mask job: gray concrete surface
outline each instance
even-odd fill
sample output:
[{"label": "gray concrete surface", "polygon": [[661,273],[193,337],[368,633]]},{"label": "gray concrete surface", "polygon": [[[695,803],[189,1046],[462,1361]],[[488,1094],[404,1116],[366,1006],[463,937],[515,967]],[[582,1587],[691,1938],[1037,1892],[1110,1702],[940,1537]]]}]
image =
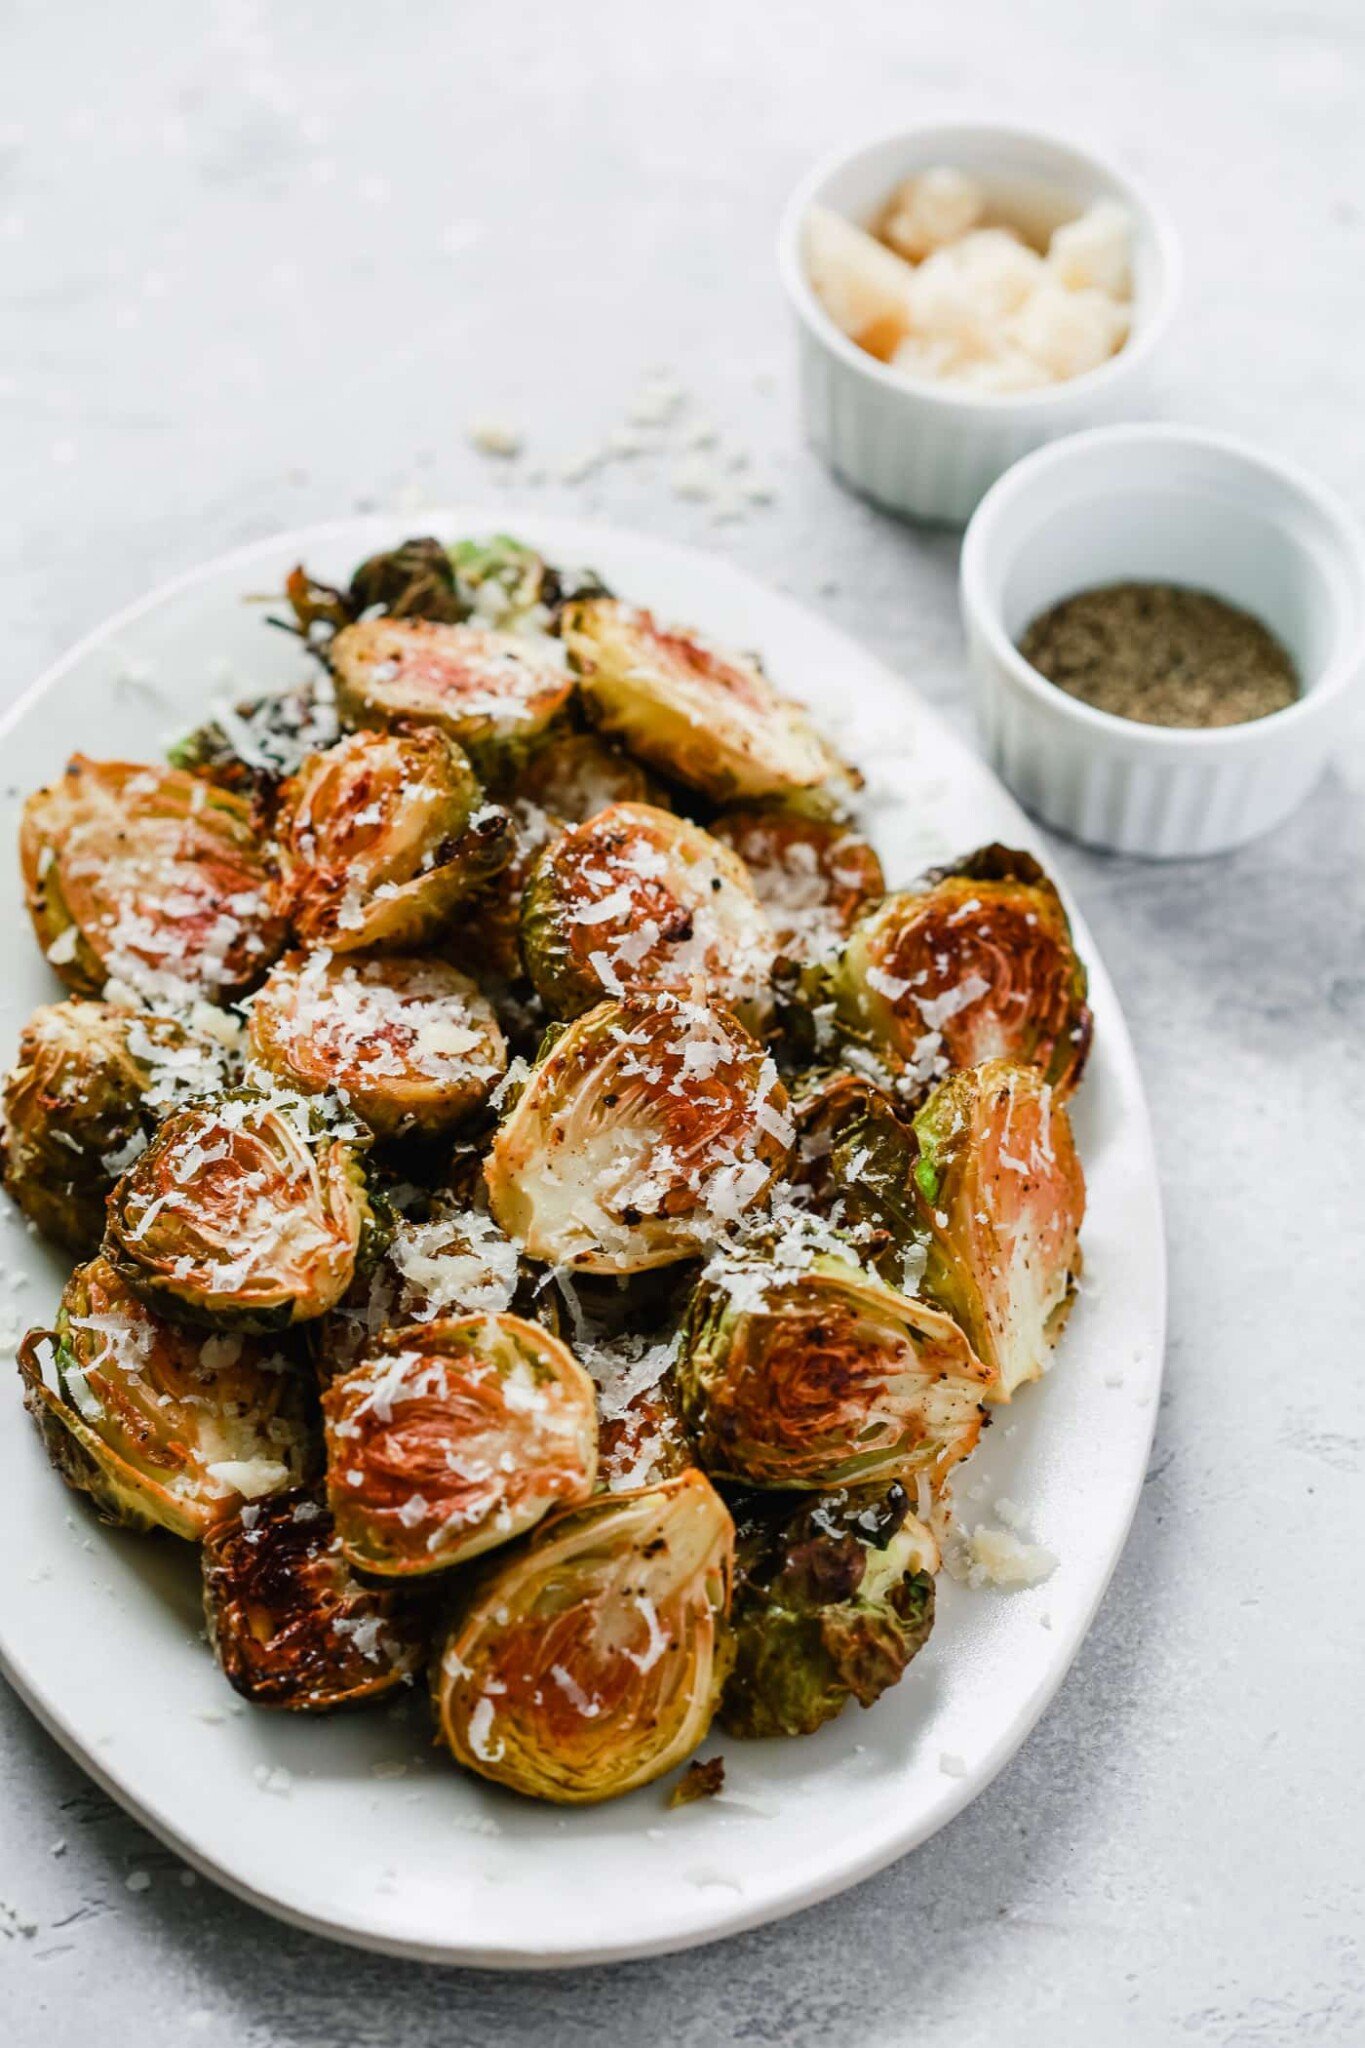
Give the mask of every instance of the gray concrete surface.
[{"label": "gray concrete surface", "polygon": [[[846,135],[924,113],[981,109],[1069,128],[1116,153],[1164,193],[1186,242],[1189,295],[1169,362],[1168,412],[1256,436],[1360,500],[1365,493],[1360,331],[1365,311],[1365,17],[1351,0],[1158,0],[1141,9],[1088,0],[931,5],[608,1],[476,7],[411,0],[402,8],[145,0],[132,9],[10,0],[0,32],[0,421],[5,503],[0,525],[3,689],[13,693],[77,635],[166,575],[269,530],[364,508],[478,494],[569,507],[709,544],[818,604],[962,718],[953,538],[900,529],[848,499],[797,445],[770,244],[780,200],[813,155]],[[0,1701],[0,2039],[16,2048],[117,2048],[660,2042],[1100,2048],[1115,2044],[1355,2044],[1365,2039],[1362,1549],[1365,902],[1365,746],[1357,729],[1315,800],[1280,836],[1230,860],[1158,869],[1060,850],[1127,1003],[1152,1097],[1169,1209],[1174,1300],[1167,1394],[1140,1518],[1100,1618],[1053,1711],[1002,1780],[934,1843],[839,1901],[718,1949],[619,1969],[526,1980],[405,1968],[289,1933],[200,1883],[92,1790],[7,1693]],[[673,490],[673,458],[622,458],[571,484],[557,474],[619,423],[648,370],[667,366],[692,395],[681,427],[709,421],[774,496],[733,521]],[[469,422],[488,416],[522,431],[525,456],[497,463],[466,444]]]}]

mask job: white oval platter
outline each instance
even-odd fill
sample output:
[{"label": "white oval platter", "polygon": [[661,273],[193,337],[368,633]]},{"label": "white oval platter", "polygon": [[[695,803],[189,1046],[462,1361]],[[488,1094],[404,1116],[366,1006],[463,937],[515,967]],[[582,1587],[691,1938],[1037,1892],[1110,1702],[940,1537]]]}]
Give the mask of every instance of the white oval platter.
[{"label": "white oval platter", "polygon": [[[106,1790],[197,1869],[288,1922],[363,1946],[429,1961],[523,1968],[606,1961],[679,1949],[764,1923],[845,1889],[927,1839],[990,1783],[1044,1711],[1075,1655],[1121,1550],[1146,1468],[1162,1368],[1166,1279],[1159,1193],[1141,1081],[1114,991],[1083,928],[1077,930],[1091,974],[1096,1048],[1074,1112],[1089,1184],[1085,1287],[1050,1373],[995,1422],[957,1489],[968,1526],[1006,1495],[1059,1564],[1046,1583],[1024,1590],[971,1589],[942,1579],[937,1628],[903,1682],[868,1712],[852,1707],[813,1738],[786,1743],[725,1744],[724,1795],[669,1813],[658,1785],[604,1808],[565,1811],[526,1803],[458,1772],[432,1746],[421,1700],[355,1717],[278,1717],[242,1706],[221,1679],[200,1635],[197,1564],[183,1545],[104,1530],[48,1468],[21,1405],[17,1372],[0,1379],[0,1486],[8,1551],[0,1585],[0,1668],[48,1729]],[[343,522],[258,543],[179,579],[98,629],[33,686],[4,721],[4,845],[10,849],[24,793],[55,775],[68,751],[151,760],[216,699],[295,679],[305,659],[295,640],[264,625],[265,604],[295,561],[340,582],[363,556],[410,533],[518,532],[558,562],[594,565],[621,594],[762,655],[779,686],[805,700],[868,775],[870,824],[893,886],[934,860],[994,839],[1036,845],[1035,830],[990,774],[894,674],[817,616],[701,552],[579,522],[477,507]],[[0,861],[0,930],[9,967],[0,996],[0,1050],[6,1062],[28,1011],[61,993],[32,939],[13,856]],[[49,1316],[66,1271],[0,1202],[0,1305],[14,1326]]]}]

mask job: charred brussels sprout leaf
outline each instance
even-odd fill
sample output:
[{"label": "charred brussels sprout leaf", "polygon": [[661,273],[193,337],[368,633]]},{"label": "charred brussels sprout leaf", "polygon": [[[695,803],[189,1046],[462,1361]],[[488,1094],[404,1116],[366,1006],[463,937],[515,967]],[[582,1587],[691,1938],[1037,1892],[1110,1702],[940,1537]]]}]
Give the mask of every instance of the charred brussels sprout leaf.
[{"label": "charred brussels sprout leaf", "polygon": [[418,618],[440,623],[457,623],[467,616],[468,607],[456,589],[454,569],[447,549],[434,538],[422,537],[405,540],[398,548],[371,556],[355,570],[349,590],[349,618],[337,622],[344,626],[373,608],[381,608],[390,619]]},{"label": "charred brussels sprout leaf", "polygon": [[459,1763],[520,1793],[560,1803],[590,1803],[621,1795],[660,1776],[685,1759],[706,1735],[729,1655],[725,1631],[733,1558],[733,1526],[723,1502],[700,1473],[693,1472],[634,1494],[604,1495],[543,1525],[531,1541],[507,1556],[473,1589],[434,1667],[433,1690],[439,1733]]},{"label": "charred brussels sprout leaf", "polygon": [[486,771],[525,751],[565,708],[575,687],[557,640],[498,631],[481,625],[378,618],[363,621],[339,632],[328,650],[342,715],[356,726],[381,727],[400,722],[438,728],[468,750]]},{"label": "charred brussels sprout leaf", "polygon": [[842,772],[841,764],[799,707],[780,696],[754,660],[716,649],[694,634],[661,626],[649,612],[601,597],[567,605],[560,628],[580,676],[580,691],[593,722],[653,768],[718,802],[814,789]]},{"label": "charred brussels sprout leaf", "polygon": [[309,1094],[336,1089],[379,1137],[392,1138],[410,1132],[438,1133],[448,1130],[484,1103],[507,1066],[505,1047],[491,1007],[473,982],[443,961],[415,957],[293,954],[278,964],[251,1004],[249,1028],[251,1050],[267,1071]]},{"label": "charred brussels sprout leaf", "polygon": [[198,1334],[164,1320],[130,1290],[102,1257],[76,1270],[65,1289],[54,1332],[30,1331],[19,1353],[27,1407],[37,1423],[52,1462],[69,1484],[89,1495],[103,1518],[137,1528],[161,1527],[193,1541],[236,1514],[245,1502],[295,1486],[314,1464],[303,1377],[294,1361],[247,1336]]},{"label": "charred brussels sprout leaf", "polygon": [[493,1216],[534,1258],[591,1272],[625,1274],[694,1256],[762,1198],[788,1159],[794,1135],[782,1086],[765,1051],[729,1013],[658,995],[598,1006],[562,1031],[543,1056],[495,1138],[485,1169]]},{"label": "charred brussels sprout leaf", "polygon": [[847,1489],[816,1496],[749,1496],[734,1508],[737,1534],[735,1592],[732,1613],[736,1658],[721,1701],[720,1720],[727,1732],[740,1738],[807,1735],[838,1714],[851,1697],[867,1708],[899,1679],[932,1630],[938,1549],[931,1532],[910,1513],[905,1489],[896,1481],[888,1488]]},{"label": "charred brussels sprout leaf", "polygon": [[694,1296],[677,1369],[682,1405],[704,1470],[758,1487],[812,1490],[926,1474],[935,1485],[976,1445],[991,1377],[951,1317],[926,1303],[896,1293],[850,1259],[819,1253],[801,1270],[750,1253],[715,1257]]},{"label": "charred brussels sprout leaf", "polygon": [[177,1112],[165,1120],[153,1141],[123,1176],[110,1199],[105,1254],[122,1279],[153,1307],[192,1322],[240,1330],[270,1331],[319,1316],[341,1300],[376,1231],[358,1139],[335,1132],[320,1114],[299,1098],[269,1097],[245,1090]]},{"label": "charred brussels sprout leaf", "polygon": [[726,1005],[751,1024],[762,1024],[774,953],[771,931],[742,860],[697,825],[647,804],[615,804],[550,842],[529,880],[521,908],[521,947],[527,970],[546,1005],[559,1016],[575,1016],[607,996],[658,990]]},{"label": "charred brussels sprout leaf", "polygon": [[161,1117],[189,1097],[221,1088],[230,1077],[224,1048],[170,1019],[95,1002],[70,1000],[40,1008],[24,1027],[16,1064],[4,1081],[4,1180],[7,1191],[45,1236],[86,1258],[97,1252],[104,1230],[106,1201],[118,1177],[144,1147]]},{"label": "charred brussels sprout leaf", "polygon": [[491,881],[468,900],[457,924],[442,938],[442,947],[455,961],[510,989],[520,988],[541,1015],[538,998],[524,974],[520,945],[520,912],[526,886],[541,852],[562,830],[562,821],[523,799],[514,797],[509,806],[510,856]]},{"label": "charred brussels sprout leaf", "polygon": [[112,980],[145,999],[228,1001],[256,983],[282,947],[284,931],[270,904],[265,864],[247,802],[186,772],[118,762],[96,762],[77,754],[58,782],[28,797],[21,826],[20,853],[27,902],[39,943],[64,982],[77,994],[99,995]]},{"label": "charred brussels sprout leaf", "polygon": [[249,800],[268,813],[281,782],[296,771],[310,754],[333,745],[340,734],[330,678],[322,677],[294,690],[244,701],[232,708],[221,706],[215,716],[177,741],[167,753],[171,764]]},{"label": "charred brussels sprout leaf", "polygon": [[278,823],[278,907],[302,943],[344,952],[373,948],[396,950],[419,945],[440,929],[460,902],[496,873],[512,851],[507,813],[483,803],[481,789],[461,749],[442,734],[429,730],[356,733],[309,761],[283,788]]},{"label": "charred brussels sprout leaf", "polygon": [[295,1491],[251,1507],[207,1536],[202,1555],[205,1617],[210,1641],[226,1677],[237,1692],[256,1705],[311,1713],[364,1703],[387,1694],[417,1675],[427,1656],[429,1624],[422,1607],[400,1591],[362,1584],[345,1560],[330,1513],[311,1492]]},{"label": "charred brussels sprout leaf", "polygon": [[600,1407],[598,1484],[612,1492],[632,1490],[671,1478],[697,1465],[670,1379],[665,1376],[616,1405],[603,1400]]},{"label": "charred brussels sprout leaf", "polygon": [[881,864],[871,844],[844,822],[775,806],[738,808],[721,813],[711,824],[712,833],[735,851],[744,862],[772,926],[777,948],[787,958],[803,963],[831,958],[864,909],[880,898],[885,887]]},{"label": "charred brussels sprout leaf", "polygon": [[517,795],[566,823],[583,823],[615,803],[650,804],[662,809],[669,808],[660,785],[638,762],[594,732],[556,734],[538,749],[517,781]]},{"label": "charred brussels sprout leaf", "polygon": [[927,1262],[930,1227],[915,1174],[919,1153],[914,1133],[887,1092],[865,1078],[841,1068],[797,1095],[795,1106],[801,1161],[799,1176],[820,1213],[838,1227],[887,1284],[906,1294],[919,1293]]},{"label": "charred brussels sprout leaf", "polygon": [[561,605],[571,597],[605,594],[605,587],[592,571],[567,571],[553,568],[533,549],[507,535],[498,535],[487,541],[468,540],[457,543],[450,551],[458,588],[469,607],[485,622],[500,627],[542,627],[549,624]]},{"label": "charred brussels sprout leaf", "polygon": [[1085,1208],[1085,1184],[1066,1109],[1035,1069],[992,1060],[948,1078],[930,1097],[914,1121],[920,1154],[914,1170],[929,1247],[924,1289],[957,1318],[977,1351],[998,1376],[1001,1396],[1042,1373],[1069,1310],[1080,1265],[1079,1231]]},{"label": "charred brussels sprout leaf", "polygon": [[1084,968],[1074,950],[1066,912],[1052,883],[1030,855],[989,846],[951,870],[936,871],[914,890],[890,896],[853,929],[834,972],[834,989],[839,1027],[881,1059],[904,1089],[920,1088],[946,1071],[1001,1056],[1031,1064],[1063,1095],[1079,1080],[1091,1033]]},{"label": "charred brussels sprout leaf", "polygon": [[349,594],[313,578],[300,563],[286,577],[285,594],[295,621],[295,629],[306,640],[327,635],[350,622],[355,614]]},{"label": "charred brussels sprout leaf", "polygon": [[329,1496],[344,1554],[355,1565],[384,1576],[421,1575],[451,1567],[523,1533],[553,1508],[588,1498],[597,1466],[594,1386],[565,1346],[535,1324],[504,1313],[425,1323],[392,1333],[352,1371],[331,1382],[325,1393]]}]

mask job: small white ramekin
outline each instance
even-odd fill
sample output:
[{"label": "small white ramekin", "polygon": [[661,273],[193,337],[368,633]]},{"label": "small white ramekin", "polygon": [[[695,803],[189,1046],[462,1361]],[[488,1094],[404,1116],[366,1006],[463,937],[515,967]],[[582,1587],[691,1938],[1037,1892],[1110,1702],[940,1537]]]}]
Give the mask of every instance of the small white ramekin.
[{"label": "small white ramekin", "polygon": [[[1365,665],[1365,561],[1360,534],[1344,505],[1297,471],[1230,438],[1172,425],[1135,424],[1089,431],[1032,453],[994,486],[975,513],[962,545],[960,596],[976,692],[978,724],[987,758],[1026,807],[1051,827],[1093,846],[1157,858],[1205,855],[1239,846],[1288,817],[1325,769],[1350,689]],[[1260,617],[1282,640],[1298,667],[1303,694],[1292,706],[1258,720],[1212,730],[1142,725],[1095,709],[1058,689],[1025,661],[1016,644],[1033,617],[1079,590],[1126,581],[1169,582],[1206,590]]]},{"label": "small white ramekin", "polygon": [[[779,269],[797,320],[802,412],[807,438],[841,478],[875,503],[897,514],[961,525],[993,482],[1021,455],[1049,440],[1100,421],[1131,415],[1140,402],[1153,351],[1168,326],[1177,293],[1179,263],[1175,238],[1161,211],[1130,179],[1100,159],[1041,133],[997,125],[945,124],[904,129],[824,161],[807,177],[788,203],[779,233]],[[811,205],[823,205],[863,226],[872,218],[901,179],[938,164],[962,170],[982,180],[992,202],[1047,229],[1104,197],[1123,203],[1133,222],[1134,300],[1132,333],[1123,348],[1104,365],[1063,383],[1015,395],[967,394],[948,385],[909,381],[849,340],[830,318],[809,284],[804,257],[804,224]]]}]

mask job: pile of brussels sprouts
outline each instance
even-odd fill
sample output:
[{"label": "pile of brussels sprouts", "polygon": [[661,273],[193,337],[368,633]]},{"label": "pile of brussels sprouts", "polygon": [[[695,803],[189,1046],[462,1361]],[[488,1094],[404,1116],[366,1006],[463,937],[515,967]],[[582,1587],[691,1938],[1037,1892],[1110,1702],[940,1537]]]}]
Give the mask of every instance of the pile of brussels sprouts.
[{"label": "pile of brussels sprouts", "polygon": [[35,1227],[78,1260],[52,1321],[21,1347],[25,1399],[55,1467],[107,1520],[200,1544],[209,1637],[231,1685],[257,1705],[312,1712],[376,1699],[429,1670],[438,1734],[461,1765],[523,1793],[570,1803],[624,1794],[687,1759],[716,1719],[733,1736],[800,1735],[893,1685],[929,1635],[950,1477],[998,1406],[1044,1369],[1074,1290],[1085,1189],[1065,1107],[1088,1051],[1086,984],[1057,892],[1031,857],[993,845],[890,894],[857,820],[858,779],[750,658],[717,648],[504,539],[449,547],[421,538],[363,564],[345,590],[290,576],[291,623],[315,660],[305,686],[220,711],[158,767],[77,757],[25,807],[20,858],[36,937],[69,993],[31,1018],[5,1086],[5,1186]]}]

